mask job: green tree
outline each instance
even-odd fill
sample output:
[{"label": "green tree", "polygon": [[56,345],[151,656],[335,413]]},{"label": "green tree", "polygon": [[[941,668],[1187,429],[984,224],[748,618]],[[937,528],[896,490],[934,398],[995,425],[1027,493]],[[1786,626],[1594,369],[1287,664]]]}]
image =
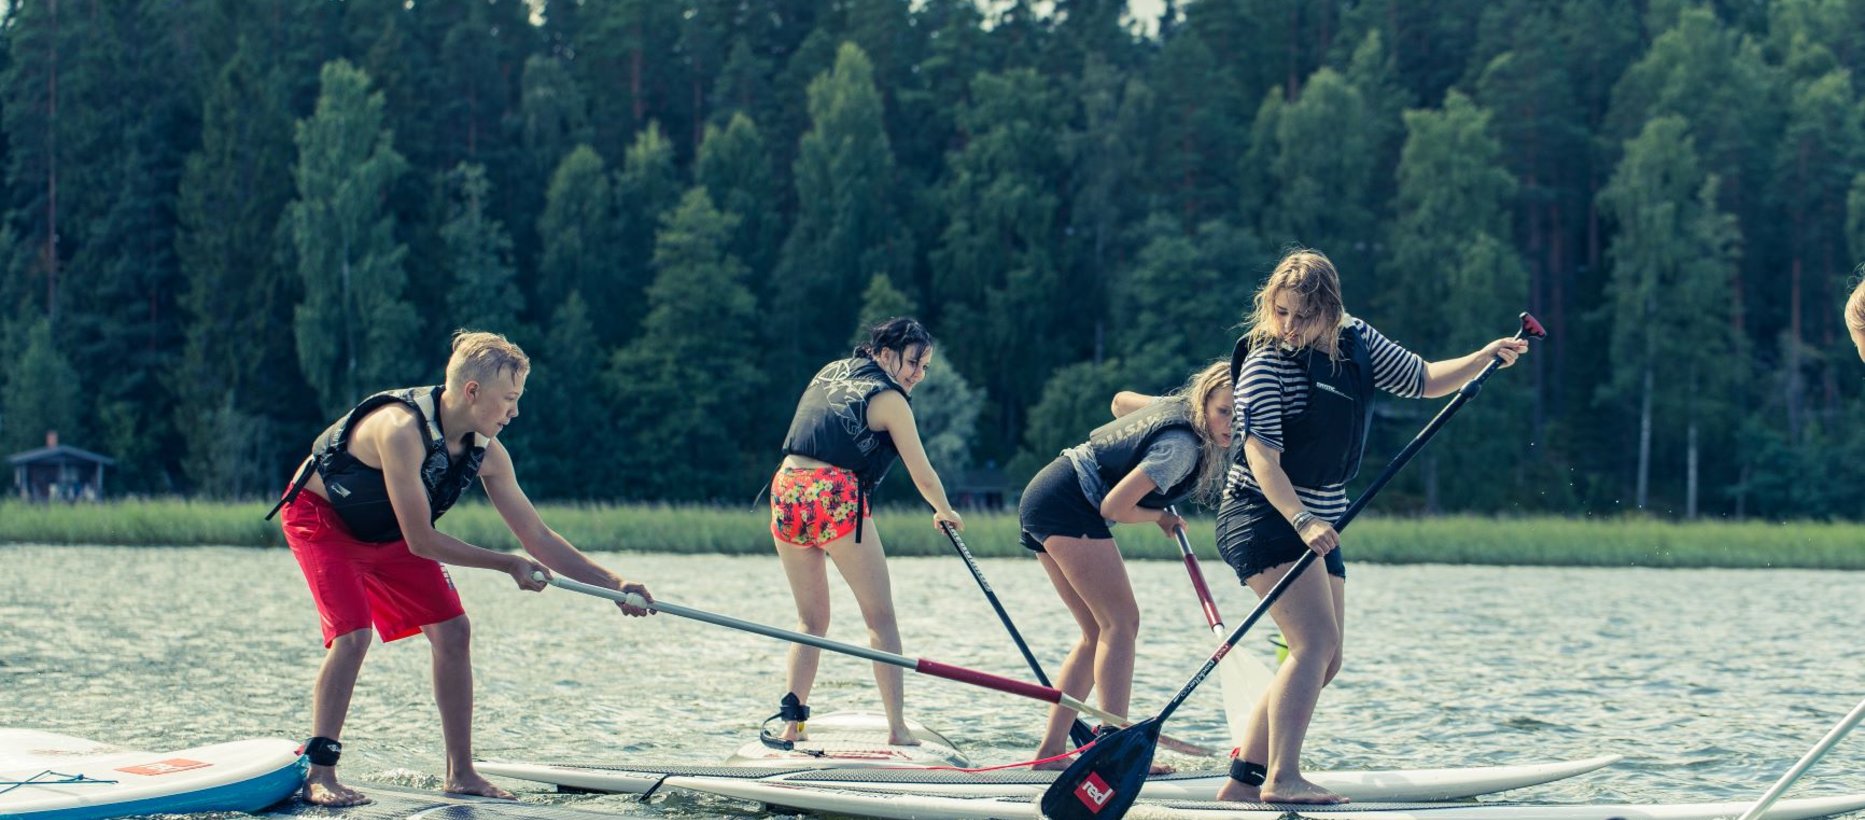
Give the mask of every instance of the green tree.
[{"label": "green tree", "polygon": [[971,103],[961,110],[960,123],[972,138],[949,158],[949,174],[941,195],[948,220],[940,246],[932,255],[936,301],[946,307],[938,322],[965,331],[951,346],[949,357],[964,371],[985,374],[982,385],[994,402],[987,412],[984,452],[999,455],[1010,452],[1022,428],[1024,411],[1035,402],[1041,380],[1058,365],[1089,353],[1092,343],[1092,323],[1068,321],[1066,304],[1058,296],[1076,285],[1063,279],[1058,190],[1067,165],[1053,137],[1064,117],[1059,100],[1035,71],[1019,69],[1007,73],[980,75],[974,83]]},{"label": "green tree", "polygon": [[[549,185],[558,166],[579,145],[588,144],[592,137],[584,98],[561,60],[550,56],[534,55],[526,61],[522,80],[519,113],[519,180],[509,191],[519,214],[538,214],[543,210]],[[513,232],[516,258],[521,271],[536,271],[539,264],[540,247],[536,219],[515,217],[506,222]]]},{"label": "green tree", "polygon": [[1273,245],[1298,244],[1324,251],[1347,276],[1365,270],[1371,256],[1362,248],[1375,223],[1368,198],[1373,170],[1373,130],[1370,112],[1359,90],[1331,68],[1322,68],[1311,77],[1298,99],[1285,99],[1274,91],[1259,110],[1253,143],[1244,163],[1248,168],[1261,169],[1259,187],[1253,192],[1246,188],[1244,204],[1263,238]]},{"label": "green tree", "polygon": [[659,0],[591,0],[580,5],[571,66],[589,102],[595,149],[611,162],[624,155],[640,130],[653,121],[690,123],[692,114],[686,102],[690,97],[683,61],[674,58],[686,4]]},{"label": "green tree", "polygon": [[[1847,70],[1835,67],[1814,77],[1794,82],[1783,139],[1778,145],[1769,195],[1776,210],[1785,217],[1786,261],[1789,285],[1787,368],[1798,380],[1802,375],[1805,352],[1809,347],[1818,366],[1825,415],[1838,411],[1838,365],[1849,370],[1848,341],[1839,323],[1840,313],[1825,307],[1845,300],[1844,281],[1853,267],[1847,251],[1846,225],[1848,189],[1865,152],[1865,136],[1858,101]],[[1790,388],[1789,430],[1797,433],[1804,420],[1798,400],[1802,391]],[[1825,51],[1821,46],[1805,46],[1805,39],[1795,41],[1808,50]],[[1806,305],[1814,306],[1810,316],[1806,315]]]},{"label": "green tree", "polygon": [[858,288],[876,273],[895,274],[913,257],[909,238],[893,209],[894,164],[883,122],[881,102],[867,57],[853,44],[845,44],[837,55],[834,69],[809,83],[808,100],[813,127],[802,139],[794,171],[799,210],[778,262],[776,279],[783,283],[772,306],[778,366],[774,375],[783,383],[797,380],[816,360],[834,352],[812,333],[817,328],[845,328],[856,319]]},{"label": "green tree", "polygon": [[[1638,137],[1626,144],[1622,161],[1601,197],[1603,208],[1619,227],[1608,253],[1612,264],[1608,292],[1612,302],[1602,311],[1612,327],[1612,375],[1599,396],[1605,405],[1636,407],[1638,422],[1635,505],[1642,510],[1648,506],[1654,437],[1683,452],[1686,517],[1696,516],[1701,438],[1706,429],[1721,423],[1732,369],[1727,364],[1736,347],[1731,327],[1728,282],[1735,269],[1735,233],[1731,217],[1717,209],[1717,176],[1703,172],[1685,119],[1670,115],[1652,120]],[[1685,441],[1674,441],[1680,430]]]},{"label": "green tree", "polygon": [[[703,185],[719,208],[740,218],[739,228],[731,240],[730,251],[748,266],[753,282],[771,284],[769,274],[775,261],[782,224],[767,145],[760,131],[751,119],[742,113],[734,113],[724,127],[709,125],[695,161],[694,175],[696,183]],[[761,302],[768,302],[771,293],[757,293]]]},{"label": "green tree", "polygon": [[599,154],[590,146],[580,145],[563,158],[553,174],[537,229],[541,251],[535,289],[527,301],[538,319],[551,315],[572,291],[582,293],[593,315],[612,316],[622,296],[613,285],[613,269],[620,254],[610,177]]},{"label": "green tree", "polygon": [[1789,315],[1793,294],[1770,286],[1779,281],[1769,260],[1776,259],[1778,216],[1765,212],[1766,177],[1772,169],[1783,120],[1782,100],[1787,99],[1777,72],[1764,62],[1759,45],[1744,33],[1726,26],[1707,7],[1685,6],[1653,41],[1645,55],[1626,69],[1613,87],[1611,106],[1601,135],[1614,150],[1638,136],[1651,120],[1670,115],[1683,117],[1706,167],[1720,169],[1719,206],[1736,217],[1747,249],[1739,277],[1729,283],[1735,291],[1735,322],[1758,338],[1772,338],[1794,320]]},{"label": "green tree", "polygon": [[446,295],[449,324],[457,328],[483,329],[503,333],[515,332],[524,303],[514,281],[515,274],[511,262],[511,242],[502,225],[487,214],[492,191],[483,166],[463,162],[448,178],[450,217],[440,230],[454,280]]},{"label": "green tree", "polygon": [[1208,362],[1228,354],[1241,312],[1239,300],[1211,296],[1234,293],[1268,262],[1268,256],[1251,235],[1222,222],[1209,222],[1188,233],[1173,216],[1157,212],[1136,231],[1145,243],[1131,264],[1116,274],[1109,303],[1110,349],[1120,352],[1135,380],[1128,389],[1158,392],[1176,387],[1188,374]]},{"label": "green tree", "polygon": [[640,337],[614,354],[608,380],[627,443],[621,448],[623,468],[643,494],[656,498],[715,499],[733,496],[755,483],[768,451],[760,447],[746,447],[739,434],[754,425],[765,376],[754,360],[757,307],[745,282],[745,267],[725,250],[737,219],[716,209],[702,186],[693,188],[663,220],[653,259],[658,275],[647,293],[650,306]]},{"label": "green tree", "polygon": [[[1403,115],[1408,134],[1398,166],[1396,212],[1390,239],[1391,259],[1382,269],[1381,329],[1397,339],[1428,341],[1435,350],[1458,351],[1473,349],[1495,338],[1508,320],[1528,303],[1528,274],[1510,241],[1510,213],[1517,185],[1502,163],[1502,147],[1491,131],[1492,116],[1458,91],[1451,91],[1441,110],[1411,110]],[[1530,441],[1524,415],[1526,391],[1519,381],[1468,411],[1476,418],[1448,433],[1456,442],[1427,453],[1419,471],[1427,511],[1439,512],[1448,498],[1461,508],[1492,509],[1507,503],[1520,483],[1500,480],[1482,465],[1519,463],[1529,457],[1521,442]]]},{"label": "green tree", "polygon": [[[950,362],[938,362],[927,370],[926,377],[915,387],[911,398],[915,422],[930,463],[944,475],[957,477],[972,464],[971,448],[984,397]],[[889,493],[889,497],[913,497],[914,490],[903,487],[898,491]],[[906,484],[911,484],[910,478],[903,469],[900,473]]]},{"label": "green tree", "polygon": [[618,441],[614,411],[603,385],[603,374],[609,356],[598,341],[588,304],[577,291],[570,291],[550,315],[539,354],[533,356],[519,423],[500,437],[508,446],[527,492],[539,498],[589,500],[618,498],[620,488],[631,486],[604,449],[592,447],[592,443]]},{"label": "green tree", "polygon": [[0,409],[0,450],[10,453],[44,446],[47,431],[58,431],[66,441],[79,440],[83,433],[80,376],[59,352],[54,341],[49,320],[41,318],[32,323],[26,334],[26,347],[7,370],[6,389]]},{"label": "green tree", "polygon": [[[1075,293],[1078,306],[1103,305],[1113,269],[1131,254],[1128,228],[1143,210],[1146,198],[1133,195],[1153,175],[1145,171],[1152,92],[1138,80],[1124,80],[1108,63],[1092,57],[1081,73],[1079,98],[1083,128],[1066,133],[1073,185],[1070,207],[1069,258],[1076,268],[1069,277],[1078,286]],[[1099,323],[1103,311],[1087,310]]]},{"label": "green tree", "polygon": [[1147,154],[1154,159],[1147,174],[1180,221],[1190,225],[1236,212],[1240,184],[1237,176],[1240,153],[1248,143],[1247,101],[1262,93],[1261,88],[1243,96],[1238,87],[1223,82],[1219,59],[1203,38],[1182,35],[1167,42],[1158,60],[1152,65],[1148,88],[1157,90],[1153,100],[1135,100],[1151,105],[1153,115],[1136,123],[1155,143]]},{"label": "green tree", "polygon": [[393,134],[383,126],[383,95],[369,92],[368,76],[341,59],[325,65],[315,113],[296,125],[299,160],[292,173],[298,192],[286,213],[305,296],[293,315],[300,365],[326,415],[334,416],[370,391],[402,384],[420,371],[411,363],[418,318],[403,294],[406,278],[401,265],[407,249],[395,240],[393,219],[383,211],[383,196],[407,167],[393,147]]},{"label": "green tree", "polygon": [[848,344],[851,349],[867,343],[870,336],[870,327],[888,319],[898,317],[917,317],[918,307],[912,298],[894,286],[891,280],[884,274],[875,274],[863,292],[861,312]]},{"label": "green tree", "polygon": [[240,497],[261,491],[271,465],[290,457],[276,451],[276,419],[296,418],[268,398],[303,389],[291,338],[275,330],[289,326],[297,287],[294,275],[280,255],[279,226],[292,190],[279,182],[290,176],[293,150],[288,82],[280,72],[266,69],[254,39],[241,34],[239,46],[219,74],[204,105],[201,144],[188,158],[179,188],[177,254],[187,285],[179,300],[187,321],[178,391],[180,415],[203,423],[179,425],[187,450],[182,467],[195,490],[216,497]]},{"label": "green tree", "polygon": [[646,310],[641,296],[653,277],[649,263],[655,252],[657,226],[663,213],[676,205],[681,195],[680,173],[675,164],[673,145],[664,135],[658,123],[650,122],[628,149],[624,164],[615,182],[619,256],[612,260],[616,310],[608,315],[605,330],[614,341],[632,338]]}]

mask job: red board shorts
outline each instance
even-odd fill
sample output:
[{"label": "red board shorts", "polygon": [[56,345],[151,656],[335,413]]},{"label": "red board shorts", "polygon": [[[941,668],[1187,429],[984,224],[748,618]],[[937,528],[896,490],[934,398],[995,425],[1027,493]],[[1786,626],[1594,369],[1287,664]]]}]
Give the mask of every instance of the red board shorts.
[{"label": "red board shorts", "polygon": [[306,490],[281,510],[283,533],[306,578],[321,618],[324,645],[328,648],[336,636],[374,626],[385,643],[418,634],[422,627],[447,621],[465,614],[460,600],[446,569],[434,560],[414,555],[403,540],[375,543],[356,540],[327,500]]},{"label": "red board shorts", "polygon": [[862,507],[858,478],[852,471],[837,467],[779,468],[771,484],[772,534],[777,541],[803,548],[821,548],[856,531],[858,517],[870,517]]}]

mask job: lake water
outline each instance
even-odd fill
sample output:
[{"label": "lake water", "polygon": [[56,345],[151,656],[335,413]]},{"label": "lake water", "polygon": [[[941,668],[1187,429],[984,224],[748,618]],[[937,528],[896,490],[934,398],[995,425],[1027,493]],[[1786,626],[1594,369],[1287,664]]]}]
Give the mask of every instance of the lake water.
[{"label": "lake water", "polygon": [[[1600,772],[1510,795],[1520,800],[1668,802],[1754,799],[1865,695],[1865,575],[1828,572],[1350,565],[1347,665],[1323,699],[1307,744],[1311,769],[1408,768],[1526,763],[1618,753],[1627,759]],[[0,726],[44,729],[147,749],[172,749],[244,737],[308,735],[310,687],[322,656],[317,619],[299,571],[287,551],[207,548],[148,549],[0,546]],[[475,628],[476,748],[481,759],[714,763],[749,739],[783,693],[784,643],[666,615],[628,620],[606,602],[560,590],[523,594],[501,573],[453,570]],[[372,649],[343,735],[350,779],[435,787],[444,771],[424,640],[416,638]],[[910,558],[891,561],[906,654],[1019,677],[1028,672],[958,559]],[[795,612],[775,558],[599,554],[599,559],[672,601],[786,628]],[[1179,563],[1136,561],[1128,567],[1144,611],[1133,712],[1156,712],[1215,647]],[[908,672],[908,715],[946,733],[980,765],[1026,759],[1037,741],[1046,704]],[[1034,560],[992,559],[981,565],[1039,658],[1053,671],[1071,642],[1068,617]],[[755,816],[751,805],[693,797],[549,796],[536,798],[648,817]],[[878,709],[867,662],[826,653],[812,705],[818,711]],[[1789,794],[1865,793],[1865,731],[1844,741]],[[1167,722],[1167,733],[1211,746],[1228,746],[1215,679]],[[1205,567],[1228,621],[1239,622],[1255,601],[1219,562]],[[866,643],[853,599],[836,579],[832,639]],[[1243,646],[1268,660],[1266,623]]]}]

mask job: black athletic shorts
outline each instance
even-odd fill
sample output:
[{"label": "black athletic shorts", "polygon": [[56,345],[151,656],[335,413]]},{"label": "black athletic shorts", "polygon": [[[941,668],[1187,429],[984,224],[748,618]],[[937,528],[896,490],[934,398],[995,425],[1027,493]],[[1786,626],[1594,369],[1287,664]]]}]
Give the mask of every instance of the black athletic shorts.
[{"label": "black athletic shorts", "polygon": [[[1242,582],[1267,569],[1297,560],[1309,548],[1285,518],[1258,492],[1242,491],[1234,497],[1228,492],[1219,509],[1216,525],[1216,540],[1220,553]],[[1342,548],[1338,546],[1322,558],[1329,575],[1346,578]]]},{"label": "black athletic shorts", "polygon": [[1036,475],[1025,488],[1019,503],[1020,543],[1027,549],[1040,553],[1045,552],[1042,543],[1048,536],[1061,536],[1091,539],[1113,539],[1112,534],[1097,508],[1088,501],[1082,490],[1072,462],[1067,457],[1059,456]]}]

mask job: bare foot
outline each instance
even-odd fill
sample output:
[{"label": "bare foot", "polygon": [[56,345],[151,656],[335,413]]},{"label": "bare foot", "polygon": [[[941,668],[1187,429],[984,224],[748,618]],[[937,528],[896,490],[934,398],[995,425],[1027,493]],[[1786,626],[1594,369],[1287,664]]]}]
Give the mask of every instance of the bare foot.
[{"label": "bare foot", "polygon": [[1247,785],[1234,779],[1226,778],[1216,795],[1215,800],[1222,801],[1257,803],[1263,802],[1260,787]]},{"label": "bare foot", "polygon": [[493,784],[475,772],[469,772],[450,777],[444,789],[446,793],[478,796],[509,800],[516,800],[515,795]]},{"label": "bare foot", "polygon": [[922,745],[922,741],[913,735],[910,730],[903,727],[899,727],[890,731],[889,745],[900,746],[917,746]]},{"label": "bare foot", "polygon": [[1291,780],[1272,780],[1265,783],[1261,791],[1262,801],[1270,803],[1319,804],[1339,804],[1349,802],[1348,798],[1325,789],[1298,777]]},{"label": "bare foot", "polygon": [[799,723],[792,721],[785,721],[783,730],[779,733],[778,738],[782,740],[795,742],[808,740],[807,732],[799,730]]},{"label": "bare foot", "polygon": [[361,792],[343,785],[336,779],[334,767],[312,766],[307,776],[305,785],[301,792],[301,798],[310,804],[331,807],[346,807],[360,805],[371,802],[370,798]]},{"label": "bare foot", "polygon": [[1155,763],[1150,765],[1149,769],[1148,776],[1154,776],[1172,774],[1176,772],[1175,768],[1166,764]]},{"label": "bare foot", "polygon": [[1031,769],[1037,771],[1061,771],[1069,767],[1073,761],[1073,757],[1060,757],[1062,751],[1046,752],[1038,750],[1035,759],[1042,761],[1031,765]]}]

